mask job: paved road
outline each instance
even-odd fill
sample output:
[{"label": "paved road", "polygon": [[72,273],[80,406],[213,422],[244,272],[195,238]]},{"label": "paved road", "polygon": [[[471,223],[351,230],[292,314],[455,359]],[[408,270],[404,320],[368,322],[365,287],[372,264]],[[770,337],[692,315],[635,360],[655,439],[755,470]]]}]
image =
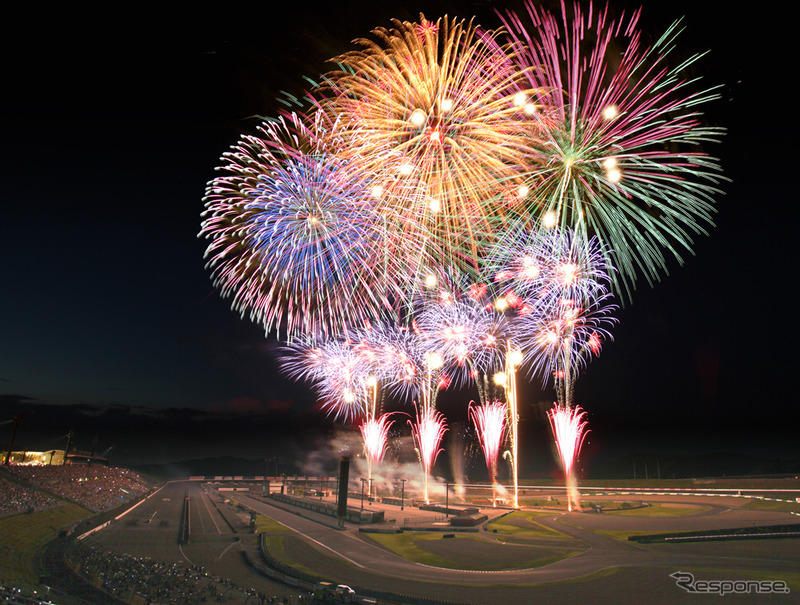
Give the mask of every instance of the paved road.
[{"label": "paved road", "polygon": [[[119,520],[90,537],[91,541],[113,552],[130,554],[166,562],[182,562],[205,567],[211,574],[228,579],[241,586],[251,587],[269,596],[298,596],[298,590],[270,580],[245,565],[242,555],[242,549],[257,550],[244,518],[237,517],[222,501],[223,497],[216,491],[207,489],[198,482],[169,482]],[[183,500],[188,496],[191,525],[191,541],[182,545],[178,541]]]}]

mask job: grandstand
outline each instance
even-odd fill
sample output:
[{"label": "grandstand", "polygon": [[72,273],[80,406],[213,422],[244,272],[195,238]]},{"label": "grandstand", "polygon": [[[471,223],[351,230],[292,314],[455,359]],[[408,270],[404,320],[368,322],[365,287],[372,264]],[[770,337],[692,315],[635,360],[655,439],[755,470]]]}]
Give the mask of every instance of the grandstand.
[{"label": "grandstand", "polygon": [[[137,500],[152,489],[150,482],[133,470],[96,464],[13,464],[0,466],[0,594],[0,603],[49,603],[41,594],[44,579],[63,574],[64,561],[53,562],[53,556],[45,556],[45,545],[52,545],[55,537],[69,533],[80,523],[94,525],[101,522],[109,515],[114,515],[119,506]],[[64,600],[63,593],[59,598],[58,603],[71,602]],[[52,570],[55,563],[58,570],[57,574]],[[87,602],[96,603],[97,599],[91,598]]]},{"label": "grandstand", "polygon": [[[92,452],[88,452],[70,449],[69,451],[55,449],[44,451],[18,450],[10,452],[10,465],[50,465],[54,466],[74,464],[87,464],[108,465],[108,459],[102,456],[96,455]],[[9,453],[3,452],[1,463],[5,465]]]}]

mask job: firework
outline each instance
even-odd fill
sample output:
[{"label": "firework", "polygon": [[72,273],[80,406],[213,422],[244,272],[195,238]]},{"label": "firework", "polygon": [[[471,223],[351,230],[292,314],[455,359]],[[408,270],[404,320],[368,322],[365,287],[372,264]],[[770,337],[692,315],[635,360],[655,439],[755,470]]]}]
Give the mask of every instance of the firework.
[{"label": "firework", "polygon": [[418,320],[419,329],[423,333],[426,346],[440,353],[449,374],[457,384],[461,385],[474,380],[478,385],[483,401],[485,390],[480,379],[487,374],[492,374],[502,368],[509,325],[507,318],[496,310],[492,304],[466,297],[452,298],[449,294],[444,297],[438,297],[427,304],[420,310]]},{"label": "firework", "polygon": [[469,407],[469,414],[474,423],[485,458],[490,481],[493,487],[493,506],[496,505],[497,464],[499,453],[506,436],[506,427],[507,407],[505,403],[496,401],[486,404]]},{"label": "firework", "polygon": [[377,418],[369,418],[359,427],[364,439],[365,449],[365,453],[372,464],[379,464],[382,460],[386,450],[388,433],[393,423],[389,418],[390,414],[384,414]]},{"label": "firework", "polygon": [[588,237],[579,230],[559,227],[531,229],[522,224],[506,231],[493,248],[487,260],[486,271],[503,291],[525,302],[529,313],[535,309],[539,314],[548,313],[550,308],[564,300],[586,302],[606,293],[612,281],[613,268],[609,263],[609,252],[596,236]]},{"label": "firework", "polygon": [[296,114],[261,126],[259,136],[246,136],[225,157],[224,175],[208,183],[201,235],[210,241],[205,255],[215,283],[236,310],[264,326],[266,332],[274,330],[291,338],[301,334],[314,337],[341,333],[348,325],[359,325],[392,309],[405,295],[410,258],[406,247],[401,255],[395,248],[398,233],[408,233],[388,209],[375,205],[377,179],[383,182],[378,172],[365,170],[353,155],[346,159],[330,149],[318,138],[319,125],[307,126]]},{"label": "firework", "polygon": [[318,393],[323,409],[335,418],[347,421],[374,416],[374,405],[377,386],[368,366],[364,363],[364,359],[349,341],[337,340],[329,340],[319,344],[305,344],[297,342],[287,345],[281,363],[282,368],[289,376],[311,382]]},{"label": "firework", "polygon": [[701,57],[697,54],[673,69],[668,62],[681,28],[678,22],[671,26],[650,49],[643,44],[637,26],[639,10],[626,19],[612,20],[606,9],[583,12],[576,2],[570,15],[564,0],[560,18],[527,1],[527,20],[509,12],[503,19],[539,112],[534,115],[537,145],[527,183],[540,202],[539,214],[543,222],[597,234],[608,246],[618,273],[614,275],[615,286],[629,294],[639,270],[651,284],[666,268],[665,250],[680,261],[682,251],[691,251],[692,237],[712,225],[713,197],[721,180],[719,161],[702,151],[699,145],[720,139],[723,129],[703,125],[698,107],[719,97],[715,88],[697,89],[698,79],[681,75]]},{"label": "firework", "polygon": [[603,341],[612,338],[608,328],[617,322],[611,314],[617,307],[609,301],[611,296],[607,293],[583,305],[574,300],[564,299],[545,317],[522,325],[521,330],[526,332],[524,339],[532,343],[526,357],[531,373],[541,376],[544,384],[552,379],[555,385],[559,402],[571,406],[575,382],[579,372],[588,362],[591,357],[599,355]]},{"label": "firework", "polygon": [[425,205],[409,204],[404,196],[385,196],[384,203],[395,206],[394,214],[413,217],[442,252],[441,262],[477,267],[481,242],[494,233],[503,217],[522,203],[515,194],[508,198],[508,191],[516,191],[516,176],[530,147],[531,128],[518,92],[526,86],[519,68],[497,40],[498,32],[479,30],[473,23],[444,18],[429,23],[422,15],[419,24],[394,20],[392,29],[374,29],[374,39],[356,39],[360,49],[333,59],[341,69],[327,75],[317,93],[319,108],[343,126],[337,135],[349,140],[347,147],[364,161],[368,171],[390,167],[390,173],[408,178],[425,191]]},{"label": "firework", "polygon": [[384,414],[377,418],[373,417],[368,417],[359,427],[364,443],[364,449],[368,465],[368,480],[372,481],[372,476],[373,466],[380,464],[386,451],[388,434],[393,422],[389,418],[390,414]]},{"label": "firework", "polygon": [[431,407],[424,408],[421,410],[417,407],[415,424],[409,420],[423,472],[423,500],[429,504],[428,481],[429,474],[441,450],[440,446],[444,433],[448,430],[444,416],[438,411]]},{"label": "firework", "polygon": [[556,403],[548,412],[548,416],[553,432],[561,464],[564,471],[567,487],[568,511],[580,510],[579,493],[577,489],[577,484],[574,474],[574,464],[580,453],[585,436],[587,432],[586,428],[585,413],[579,406],[570,407]]}]

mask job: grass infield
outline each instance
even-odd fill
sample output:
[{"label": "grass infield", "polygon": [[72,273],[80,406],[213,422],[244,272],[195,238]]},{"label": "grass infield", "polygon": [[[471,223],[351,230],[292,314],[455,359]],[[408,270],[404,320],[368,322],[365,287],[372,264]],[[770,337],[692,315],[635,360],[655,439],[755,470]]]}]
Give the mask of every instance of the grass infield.
[{"label": "grass infield", "polygon": [[27,589],[38,587],[37,559],[40,549],[49,541],[57,536],[59,530],[90,516],[91,512],[73,503],[65,503],[41,512],[18,515],[0,520],[0,578],[5,583]]}]

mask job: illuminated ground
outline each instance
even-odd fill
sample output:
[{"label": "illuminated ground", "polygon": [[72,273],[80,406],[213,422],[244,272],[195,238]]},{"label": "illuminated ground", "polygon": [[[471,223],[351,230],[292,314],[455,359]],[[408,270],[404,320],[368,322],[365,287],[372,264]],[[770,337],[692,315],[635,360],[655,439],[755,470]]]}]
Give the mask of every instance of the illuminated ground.
[{"label": "illuminated ground", "polygon": [[[221,503],[221,496],[230,497],[284,525],[266,540],[275,559],[320,578],[359,587],[465,603],[516,603],[547,602],[640,603],[646,594],[647,603],[668,603],[692,598],[692,602],[720,602],[719,595],[687,595],[668,574],[687,570],[703,580],[787,580],[791,594],[736,596],[737,602],[780,603],[796,602],[800,587],[800,539],[766,539],[723,542],[640,545],[627,541],[627,535],[782,524],[800,524],[800,518],[786,511],[754,509],[747,498],[649,495],[644,500],[654,506],[633,509],[642,496],[585,497],[607,508],[603,513],[571,513],[541,510],[499,518],[476,533],[442,537],[456,532],[440,527],[438,532],[410,532],[386,536],[363,533],[349,523],[345,531],[337,530],[332,519],[275,507],[256,495],[219,493],[196,484],[171,483],[132,512],[128,520],[96,534],[95,539],[108,548],[170,560],[186,559],[203,565],[240,583],[267,582],[244,564],[240,550],[258,551],[250,536],[240,532],[237,542],[231,528],[244,532],[245,517],[236,515]],[[181,501],[188,486],[193,513],[191,543],[178,548],[174,538],[179,517],[174,503]],[[375,504],[400,526],[407,522],[419,528],[430,514],[409,507]],[[509,511],[487,509],[492,519]],[[359,500],[350,500],[353,507],[360,506]]]}]

